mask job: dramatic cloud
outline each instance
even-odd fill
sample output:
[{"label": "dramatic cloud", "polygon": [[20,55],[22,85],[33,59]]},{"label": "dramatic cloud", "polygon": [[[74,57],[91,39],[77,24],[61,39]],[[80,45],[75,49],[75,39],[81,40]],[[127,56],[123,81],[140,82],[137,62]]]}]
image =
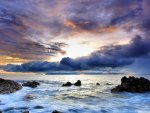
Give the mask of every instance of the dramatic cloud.
[{"label": "dramatic cloud", "polygon": [[4,70],[9,71],[33,72],[45,71],[49,71],[68,70],[89,70],[108,67],[113,68],[126,66],[132,64],[135,60],[136,59],[142,57],[148,57],[150,53],[150,46],[148,41],[139,36],[137,36],[130,42],[131,43],[126,45],[106,46],[102,49],[93,53],[86,57],[82,57],[75,59],[70,58],[68,57],[64,58],[59,62],[31,62],[20,65],[8,65],[4,67]]},{"label": "dramatic cloud", "polygon": [[[34,60],[40,60],[49,58],[50,56],[54,56],[58,54],[58,53],[63,54],[65,54],[65,51],[61,49],[67,44],[59,42],[46,41],[46,39],[44,35],[44,31],[46,31],[50,30],[50,27],[54,27],[53,28],[52,32],[57,34],[62,25],[55,19],[51,19],[51,20],[47,22],[43,20],[44,16],[44,14],[42,18],[42,10],[41,10],[35,5],[42,5],[39,0],[35,2],[31,0],[24,0],[20,1],[16,0],[12,1],[8,0],[4,0],[0,1],[0,46],[1,44],[0,51],[0,55],[14,57],[23,59]],[[43,5],[49,5],[45,3],[47,2],[52,6],[55,4],[53,0],[50,2],[46,1],[43,1]]]},{"label": "dramatic cloud", "polygon": [[146,39],[141,37],[142,36],[137,36],[133,39],[132,39],[131,43],[126,45],[120,45],[116,46],[118,45],[110,46],[105,46],[103,50],[99,52],[101,53],[101,52],[107,55],[110,55],[116,57],[131,58],[136,58],[145,56],[149,56],[150,50],[150,45],[149,43],[150,39]]},{"label": "dramatic cloud", "polygon": [[[148,43],[150,40],[149,34],[150,22],[150,18],[149,14],[150,10],[149,6],[150,4],[149,0],[12,0],[1,0],[0,3],[0,58],[3,60],[5,55],[6,56],[5,60],[12,59],[12,62],[19,60],[22,62],[30,62],[21,65],[7,65],[4,70],[11,71],[38,71],[61,70],[81,70],[94,69],[104,67],[110,67],[112,68],[126,66],[132,64],[136,59],[145,57],[149,57],[150,48]],[[85,49],[81,47],[88,47],[92,42],[92,53],[88,51],[84,53],[88,53],[83,57],[75,58],[70,58],[70,56],[63,58],[63,55],[67,54],[69,50],[63,48],[67,48],[75,49],[71,46],[81,45],[79,47],[84,50]],[[59,62],[44,62],[49,61],[53,57],[57,57],[59,56],[62,60]],[[83,46],[83,42],[87,42],[86,46]],[[4,61],[0,64],[9,64]],[[78,39],[77,45],[74,39]],[[37,62],[31,62],[29,61],[39,61]],[[78,54],[73,56],[79,56]],[[77,50],[71,50],[74,51],[79,51]],[[81,53],[75,52],[79,54]]]}]

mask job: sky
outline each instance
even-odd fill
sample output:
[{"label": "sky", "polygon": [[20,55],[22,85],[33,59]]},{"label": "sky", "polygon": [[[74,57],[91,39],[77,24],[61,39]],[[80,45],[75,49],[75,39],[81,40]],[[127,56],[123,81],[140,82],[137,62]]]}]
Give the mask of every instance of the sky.
[{"label": "sky", "polygon": [[142,70],[142,73],[146,72],[150,66],[150,31],[149,32],[150,26],[150,0],[0,0],[0,65],[3,70],[13,72],[32,72],[55,71],[96,70],[104,68],[112,69],[119,68],[127,68],[135,71]]}]

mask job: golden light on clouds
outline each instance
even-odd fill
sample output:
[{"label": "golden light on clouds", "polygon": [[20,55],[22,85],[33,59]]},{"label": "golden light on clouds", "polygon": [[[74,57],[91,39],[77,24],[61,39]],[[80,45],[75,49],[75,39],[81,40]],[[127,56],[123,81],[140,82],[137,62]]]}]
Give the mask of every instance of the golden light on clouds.
[{"label": "golden light on clouds", "polygon": [[111,33],[117,31],[119,29],[117,27],[109,26],[111,27],[101,28],[100,27],[99,32],[101,32],[108,33],[106,32]]},{"label": "golden light on clouds", "polygon": [[64,24],[66,26],[74,29],[75,28],[78,26],[74,25],[76,24],[70,21],[65,21]]},{"label": "golden light on clouds", "polygon": [[[121,28],[113,27],[106,27],[108,28],[103,28],[99,29],[99,33],[97,33],[94,31],[76,30],[70,33],[70,34],[63,38],[57,38],[53,40],[54,42],[57,41],[63,42],[67,44],[67,46],[62,50],[66,51],[66,54],[64,55],[58,55],[50,58],[49,61],[59,61],[64,57],[79,58],[77,57],[87,56],[93,52],[99,49],[104,46],[111,45],[124,45],[130,43],[130,42],[132,38],[130,37],[134,37],[138,32],[139,31],[136,31],[128,33],[120,27]],[[68,21],[67,21],[66,25],[70,26],[75,27],[73,23]]]},{"label": "golden light on clouds", "polygon": [[27,60],[15,57],[5,56],[0,56],[0,65],[6,65],[11,63],[12,64],[20,64],[26,62],[27,62]]}]

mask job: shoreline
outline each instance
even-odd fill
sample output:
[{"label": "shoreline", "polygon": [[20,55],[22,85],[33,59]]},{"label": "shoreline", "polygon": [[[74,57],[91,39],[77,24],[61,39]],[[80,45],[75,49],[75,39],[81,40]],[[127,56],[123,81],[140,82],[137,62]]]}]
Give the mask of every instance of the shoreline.
[{"label": "shoreline", "polygon": [[[149,93],[141,93],[143,94],[137,93],[119,93],[117,94],[111,93],[111,89],[115,87],[116,85],[120,84],[120,78],[123,77],[118,75],[114,76],[114,75],[110,76],[102,75],[104,76],[90,75],[92,76],[87,75],[63,76],[56,75],[58,76],[54,76],[40,75],[41,78],[37,78],[35,79],[39,79],[40,85],[35,88],[25,87],[24,87],[20,90],[14,93],[10,94],[0,95],[0,100],[1,107],[0,105],[0,110],[4,111],[4,113],[21,113],[25,111],[29,111],[29,113],[52,113],[52,111],[57,110],[63,113],[73,113],[77,112],[84,113],[103,113],[104,110],[107,113],[115,112],[123,113],[121,112],[129,113],[127,112],[134,113],[140,111],[144,113],[146,113],[150,110],[149,107],[149,102],[150,100]],[[62,84],[67,82],[68,81],[72,81],[70,82],[75,83],[74,81],[78,80],[79,79],[81,80],[83,85],[79,87],[73,85],[70,87],[62,87]],[[18,81],[20,80],[16,81],[22,84],[27,81]],[[45,77],[45,80],[41,80],[43,76],[49,77],[46,79]],[[36,77],[39,75],[29,75],[32,77]],[[97,81],[101,85],[96,85]],[[145,107],[139,107],[139,105],[143,106]],[[5,77],[9,76],[10,75],[5,75]],[[31,79],[27,77],[26,79]],[[17,77],[19,76],[21,75],[17,75]],[[15,76],[14,74],[13,77]],[[130,105],[132,104],[133,106]]]}]

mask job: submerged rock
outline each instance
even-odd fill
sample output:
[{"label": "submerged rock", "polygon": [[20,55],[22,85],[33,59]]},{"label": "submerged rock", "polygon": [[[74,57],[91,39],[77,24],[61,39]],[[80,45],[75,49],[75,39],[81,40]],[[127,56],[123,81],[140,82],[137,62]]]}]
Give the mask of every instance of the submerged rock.
[{"label": "submerged rock", "polygon": [[44,107],[39,105],[37,106],[35,106],[34,109],[44,109]]},{"label": "submerged rock", "polygon": [[63,86],[72,86],[72,83],[70,82],[68,82],[62,85]]},{"label": "submerged rock", "polygon": [[62,113],[62,112],[55,110],[51,113]]},{"label": "submerged rock", "polygon": [[124,92],[122,91],[128,92],[137,93],[135,92],[141,93],[150,91],[150,80],[147,79],[143,77],[138,78],[132,77],[126,78],[128,77],[123,76],[125,77],[122,77],[121,81],[121,85],[119,85],[112,89],[111,92],[115,93],[120,92]]},{"label": "submerged rock", "polygon": [[22,86],[31,87],[32,88],[36,88],[39,84],[40,86],[40,83],[35,81],[29,81],[27,82],[22,84]]},{"label": "submerged rock", "polygon": [[15,92],[23,88],[22,87],[22,86],[16,82],[11,80],[7,80],[0,78],[0,94],[7,94]]},{"label": "submerged rock", "polygon": [[24,100],[28,101],[32,100],[36,98],[35,96],[29,94],[25,96],[24,99]]},{"label": "submerged rock", "polygon": [[79,80],[73,85],[77,86],[81,86],[81,81]]},{"label": "submerged rock", "polygon": [[104,85],[114,85],[111,83],[107,83]]}]

